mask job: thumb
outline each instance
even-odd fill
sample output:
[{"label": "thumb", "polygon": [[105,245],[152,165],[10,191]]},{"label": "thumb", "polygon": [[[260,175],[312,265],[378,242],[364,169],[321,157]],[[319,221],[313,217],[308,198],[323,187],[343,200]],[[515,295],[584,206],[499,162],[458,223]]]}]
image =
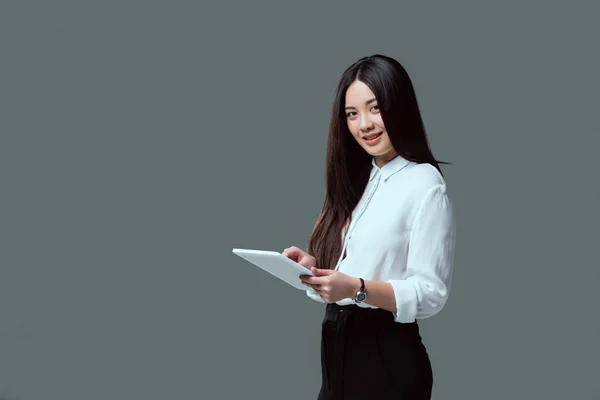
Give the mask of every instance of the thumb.
[{"label": "thumb", "polygon": [[317,276],[322,276],[329,275],[334,272],[333,271],[329,269],[320,269],[313,267],[311,267],[311,271]]}]

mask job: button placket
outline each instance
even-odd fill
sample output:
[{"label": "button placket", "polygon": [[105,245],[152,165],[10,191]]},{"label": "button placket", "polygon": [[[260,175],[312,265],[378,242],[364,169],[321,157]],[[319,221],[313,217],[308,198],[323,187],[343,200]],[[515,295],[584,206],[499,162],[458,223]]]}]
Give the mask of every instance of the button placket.
[{"label": "button placket", "polygon": [[352,237],[352,235],[360,219],[366,210],[379,185],[381,178],[381,173],[379,170],[377,173],[377,179],[375,183],[375,186],[369,194],[366,200],[357,216],[356,220],[352,221],[349,227],[346,235],[344,239],[344,243],[342,251],[337,263],[335,270],[339,270],[338,269],[341,263],[344,258],[349,241]]},{"label": "button placket", "polygon": [[375,186],[371,192],[370,192],[368,197],[367,200],[361,209],[360,213],[359,213],[353,226],[350,227],[348,234],[348,240],[351,239],[352,235],[356,228],[357,224],[369,205],[374,195],[378,188],[381,178],[381,174],[382,173],[378,172],[377,180],[376,181]]}]

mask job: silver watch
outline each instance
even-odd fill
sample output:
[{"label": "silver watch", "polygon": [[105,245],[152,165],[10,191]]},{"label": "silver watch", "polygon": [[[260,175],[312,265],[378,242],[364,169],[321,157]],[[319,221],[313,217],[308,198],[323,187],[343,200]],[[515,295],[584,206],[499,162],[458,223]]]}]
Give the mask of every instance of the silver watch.
[{"label": "silver watch", "polygon": [[367,297],[367,295],[363,278],[359,278],[361,282],[361,287],[355,293],[353,299],[356,303],[360,303],[365,301]]}]

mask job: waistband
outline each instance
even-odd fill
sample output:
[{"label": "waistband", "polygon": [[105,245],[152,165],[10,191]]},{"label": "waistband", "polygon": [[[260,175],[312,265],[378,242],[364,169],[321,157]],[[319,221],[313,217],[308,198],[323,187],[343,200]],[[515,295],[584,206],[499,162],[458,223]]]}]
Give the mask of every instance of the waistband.
[{"label": "waistband", "polygon": [[[379,308],[363,307],[353,304],[345,305],[341,306],[336,303],[331,303],[326,305],[325,317],[325,321],[333,321],[335,322],[341,319],[346,319],[351,316],[354,319],[358,319],[368,321],[397,324],[394,319],[393,313],[389,311]],[[403,325],[407,325],[416,324],[416,321],[408,324],[400,324]]]}]

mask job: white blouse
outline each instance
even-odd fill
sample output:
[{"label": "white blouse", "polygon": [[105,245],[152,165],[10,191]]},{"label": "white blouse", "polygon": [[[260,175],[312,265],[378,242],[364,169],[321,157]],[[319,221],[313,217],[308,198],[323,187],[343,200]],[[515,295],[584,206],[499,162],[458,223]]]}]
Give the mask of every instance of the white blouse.
[{"label": "white blouse", "polygon": [[[371,175],[363,195],[352,214],[351,222],[342,233],[344,245],[335,269],[352,277],[389,282],[393,289],[396,301],[395,321],[401,323],[431,317],[441,310],[448,298],[452,274],[455,244],[455,222],[453,208],[448,196],[445,181],[437,169],[428,163],[415,163],[397,156],[380,168],[372,161]],[[306,295],[317,301],[326,303],[314,290],[309,288]],[[340,305],[355,304],[351,297],[336,302]],[[367,300],[357,306],[376,308],[368,303],[368,288],[367,284]]]}]

